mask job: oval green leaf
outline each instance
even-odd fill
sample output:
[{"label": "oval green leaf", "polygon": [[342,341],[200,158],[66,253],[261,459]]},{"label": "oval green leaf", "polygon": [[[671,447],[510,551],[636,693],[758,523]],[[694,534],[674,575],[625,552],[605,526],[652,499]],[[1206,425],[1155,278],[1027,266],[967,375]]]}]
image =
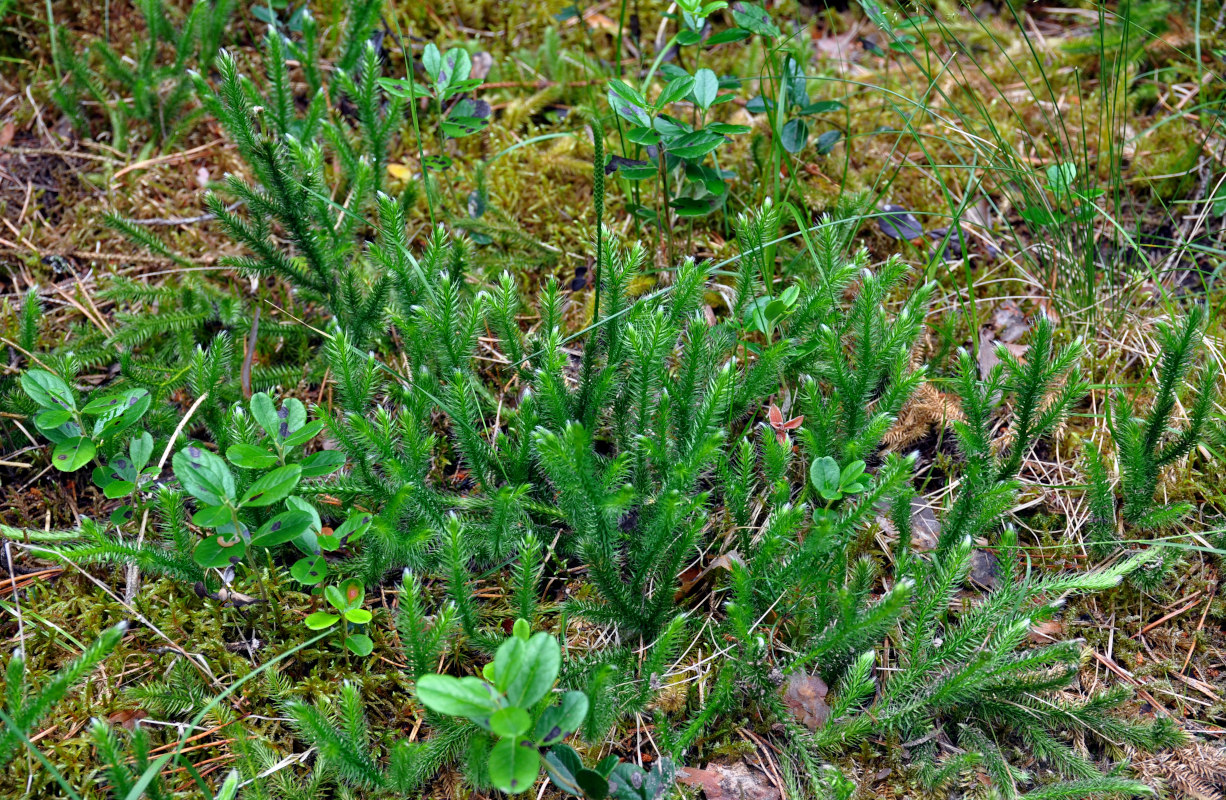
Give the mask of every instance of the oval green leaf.
[{"label": "oval green leaf", "polygon": [[532,788],[540,771],[540,755],[531,742],[514,738],[505,738],[498,741],[490,751],[488,762],[490,779],[495,787],[510,794],[522,793]]},{"label": "oval green leaf", "polygon": [[325,579],[328,574],[327,564],[323,556],[307,556],[295,562],[290,568],[291,576],[297,581],[305,585],[315,585]]},{"label": "oval green leaf", "polygon": [[259,507],[271,505],[284,499],[296,488],[301,476],[301,469],[296,463],[273,470],[256,481],[244,495],[239,505],[243,507]]}]

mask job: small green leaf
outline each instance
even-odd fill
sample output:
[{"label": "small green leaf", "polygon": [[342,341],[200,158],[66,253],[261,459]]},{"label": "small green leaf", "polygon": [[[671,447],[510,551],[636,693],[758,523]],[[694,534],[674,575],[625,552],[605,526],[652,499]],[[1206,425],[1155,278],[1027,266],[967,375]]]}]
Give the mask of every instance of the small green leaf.
[{"label": "small green leaf", "polygon": [[364,599],[364,588],[358,579],[350,579],[338,586],[329,586],[325,588],[324,593],[326,599],[333,607],[342,612],[351,609],[359,607]]},{"label": "small green leaf", "polygon": [[322,611],[318,611],[311,614],[305,619],[304,623],[310,630],[321,630],[330,627],[338,622],[340,617],[337,615]]},{"label": "small green leaf", "polygon": [[361,608],[350,609],[344,612],[344,616],[346,620],[354,624],[367,624],[372,620],[373,615],[369,610]]},{"label": "small green leaf", "polygon": [[368,512],[355,511],[351,513],[343,524],[329,535],[321,533],[317,535],[317,541],[322,550],[331,552],[360,539],[369,528],[374,516]]},{"label": "small green leaf", "polygon": [[469,677],[458,679],[451,676],[430,674],[419,677],[415,689],[415,693],[422,704],[434,712],[473,719],[486,719],[494,711],[498,709],[498,699],[494,688],[479,678]]},{"label": "small green leaf", "polygon": [[142,431],[139,435],[133,437],[129,442],[129,456],[133,464],[135,471],[139,473],[149,462],[151,458],[154,444],[152,436],[147,432]]},{"label": "small green leaf", "polygon": [[424,68],[428,76],[433,80],[437,80],[442,64],[441,52],[437,46],[433,43],[429,43],[423,48],[422,63]]},{"label": "small green leaf", "polygon": [[813,115],[841,110],[845,107],[843,103],[836,101],[821,101],[804,106],[798,112],[803,115]]},{"label": "small green leaf", "polygon": [[258,507],[267,506],[280,501],[287,497],[297,487],[301,474],[301,468],[296,464],[290,464],[273,470],[260,478],[246,492],[239,504],[240,507]]},{"label": "small green leaf", "polygon": [[695,73],[693,91],[695,101],[699,107],[705,110],[709,109],[714,102],[718,93],[719,83],[718,78],[714,72],[707,68],[702,68]]},{"label": "small green leaf", "polygon": [[589,702],[586,695],[579,691],[569,691],[564,694],[561,704],[549,707],[541,714],[535,729],[535,738],[538,746],[547,746],[557,743],[575,733],[582,724],[588,712]]},{"label": "small green leaf", "polygon": [[720,32],[708,37],[705,43],[705,47],[709,49],[720,44],[729,43],[739,41],[749,37],[752,33],[744,28],[734,27]]},{"label": "small green leaf", "polygon": [[575,776],[577,783],[582,787],[582,796],[587,800],[602,800],[609,796],[609,783],[606,777],[594,770],[585,768],[579,770]]},{"label": "small green leaf", "polygon": [[328,574],[327,564],[323,556],[307,556],[295,562],[290,568],[291,576],[297,581],[305,585],[315,585],[325,579]]},{"label": "small green leaf", "polygon": [[193,524],[205,528],[215,528],[233,523],[233,513],[231,509],[225,506],[202,506],[192,517]]},{"label": "small green leaf", "polygon": [[122,393],[120,394],[113,394],[95,398],[84,406],[81,410],[82,414],[93,416],[101,415],[110,412],[118,413],[121,411],[126,399]]},{"label": "small green leaf", "polygon": [[299,464],[302,478],[325,476],[332,473],[345,464],[346,460],[344,452],[337,450],[321,450],[306,457]]},{"label": "small green leaf", "polygon": [[1064,195],[1069,193],[1076,179],[1077,173],[1077,166],[1069,161],[1050,165],[1046,171],[1047,182],[1055,195]]},{"label": "small green leaf", "polygon": [[562,791],[573,795],[584,796],[584,789],[577,780],[577,774],[585,768],[577,752],[569,746],[564,744],[558,744],[545,753],[543,759],[545,768],[551,781]]},{"label": "small green leaf", "polygon": [[278,440],[276,433],[279,426],[279,421],[276,408],[270,396],[262,391],[253,395],[249,403],[251,414],[264,430],[269,437]]},{"label": "small green leaf", "polygon": [[651,119],[646,110],[648,103],[639,91],[619,80],[610,80],[607,98],[611,108],[620,116],[632,123],[644,127],[650,127]]},{"label": "small green leaf", "polygon": [[195,548],[193,552],[193,558],[198,565],[205,569],[214,568],[220,568],[239,563],[244,555],[246,548],[240,536],[234,533],[212,535],[201,541]]},{"label": "small green leaf", "polygon": [[57,376],[45,370],[39,369],[32,369],[21,375],[20,384],[24,392],[42,408],[75,410],[76,406],[72,391],[66,383]]},{"label": "small green leaf", "polygon": [[814,460],[810,468],[810,477],[814,486],[823,497],[828,500],[838,500],[841,496],[839,492],[840,472],[837,462],[828,455]]},{"label": "small green leaf", "polygon": [[489,720],[491,729],[494,734],[504,737],[521,737],[528,732],[532,725],[532,720],[528,713],[520,708],[511,707],[500,709],[492,714]]},{"label": "small green leaf", "polygon": [[119,398],[119,405],[97,414],[93,430],[95,437],[112,437],[127,429],[141,419],[148,410],[152,402],[152,398],[149,392],[143,389],[126,392]]},{"label": "small green leaf", "polygon": [[530,790],[540,772],[540,755],[531,742],[513,738],[505,738],[499,740],[490,751],[488,761],[490,779],[495,787],[510,794],[517,794]]},{"label": "small green leaf", "polygon": [[330,585],[324,588],[324,597],[331,606],[339,611],[344,611],[347,607],[344,596],[339,587]]},{"label": "small green leaf", "polygon": [[744,134],[752,130],[750,126],[725,123],[710,123],[703,130],[712,132],[727,136]]},{"label": "small green leaf", "polygon": [[250,545],[270,548],[293,540],[309,529],[313,521],[312,515],[301,510],[293,509],[280,513],[265,523],[251,536]]},{"label": "small green leaf", "polygon": [[471,72],[471,58],[467,51],[460,47],[456,47],[448,50],[441,60],[441,65],[436,78],[436,90],[440,92],[450,87],[458,85],[466,81]]},{"label": "small green leaf", "polygon": [[54,449],[52,455],[52,464],[58,470],[66,472],[73,472],[89,463],[93,458],[96,452],[96,447],[91,439],[81,436],[77,436],[60,442]]},{"label": "small green leaf", "polygon": [[681,46],[690,46],[700,43],[702,39],[700,32],[692,30],[683,30],[677,34],[676,39],[677,44]]},{"label": "small green leaf", "polygon": [[866,463],[861,460],[856,460],[844,467],[840,473],[839,486],[842,491],[847,492],[852,491],[851,487],[862,485],[862,479],[865,473]]},{"label": "small green leaf", "polygon": [[175,454],[172,460],[173,471],[185,490],[195,498],[209,505],[225,505],[224,501],[233,499],[235,492],[234,478],[224,461],[217,455],[196,444],[192,444]]},{"label": "small green leaf", "polygon": [[363,634],[350,634],[346,639],[346,647],[357,656],[362,657],[369,656],[373,651],[373,642],[371,638]]},{"label": "small green leaf", "polygon": [[265,469],[277,463],[277,456],[259,447],[244,443],[237,443],[229,447],[226,451],[226,458],[233,464],[245,469]]},{"label": "small green leaf", "polygon": [[284,440],[283,444],[286,446],[295,446],[304,444],[317,436],[324,429],[324,422],[317,420],[308,424],[297,430]]},{"label": "small green leaf", "polygon": [[773,39],[781,37],[781,31],[772,20],[769,13],[763,8],[744,2],[736,4],[732,11],[733,19],[738,26],[756,34]]},{"label": "small green leaf", "polygon": [[239,787],[240,776],[237,770],[231,769],[227,775],[222,785],[215,796],[213,800],[235,800]]},{"label": "small green leaf", "polygon": [[647,146],[657,145],[661,139],[661,133],[638,125],[627,130],[625,134],[626,138],[630,141]]},{"label": "small green leaf", "polygon": [[818,137],[815,148],[818,155],[828,155],[842,138],[842,132],[838,130],[831,130],[823,133]]},{"label": "small green leaf", "polygon": [[117,499],[131,494],[136,488],[136,484],[131,481],[114,481],[108,484],[103,490],[104,495],[110,499]]},{"label": "small green leaf", "polygon": [[803,119],[795,118],[785,123],[780,134],[780,142],[785,151],[792,153],[798,153],[805,147],[808,141],[809,133],[808,125]]},{"label": "small green leaf", "polygon": [[788,310],[787,304],[781,299],[777,298],[767,303],[764,310],[764,314],[769,323],[774,324],[781,320],[786,314]]},{"label": "small green leaf", "polygon": [[657,167],[650,165],[620,165],[618,168],[618,173],[628,180],[633,181],[649,180],[657,176],[658,172]]},{"label": "small green leaf", "polygon": [[458,139],[473,135],[487,129],[490,119],[467,116],[457,116],[440,123],[439,127],[445,136],[452,139]]},{"label": "small green leaf", "polygon": [[560,647],[555,637],[545,632],[541,632],[532,636],[523,646],[523,653],[519,661],[519,668],[514,670],[510,675],[499,674],[500,683],[505,681],[505,693],[509,702],[514,705],[522,707],[532,706],[549,692],[556,680],[561,662]]},{"label": "small green leaf", "polygon": [[35,416],[35,424],[41,428],[56,428],[72,420],[72,415],[67,409],[59,408],[49,408],[42,411]]},{"label": "small green leaf", "polygon": [[313,556],[320,552],[316,535],[321,531],[322,523],[317,510],[308,502],[296,496],[292,496],[286,499],[286,509],[300,510],[308,514],[311,519],[309,526],[293,543],[304,555]]},{"label": "small green leaf", "polygon": [[707,215],[715,208],[710,201],[684,197],[674,199],[669,205],[676,211],[678,216],[683,217],[698,217]]},{"label": "small green leaf", "polygon": [[666,142],[665,147],[670,154],[683,159],[699,159],[717,148],[725,141],[723,136],[706,130],[700,130],[681,135]]},{"label": "small green leaf", "polygon": [[688,95],[694,87],[695,79],[687,74],[673,79],[666,85],[654,104],[656,108],[662,108]]}]

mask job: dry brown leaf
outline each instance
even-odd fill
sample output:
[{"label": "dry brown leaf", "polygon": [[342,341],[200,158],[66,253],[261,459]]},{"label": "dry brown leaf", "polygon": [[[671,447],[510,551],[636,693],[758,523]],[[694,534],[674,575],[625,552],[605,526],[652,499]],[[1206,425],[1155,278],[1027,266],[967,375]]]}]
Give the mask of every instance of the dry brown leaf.
[{"label": "dry brown leaf", "polygon": [[912,510],[912,537],[910,545],[913,550],[923,552],[935,550],[939,542],[941,528],[934,509],[927,502],[920,498],[913,498],[911,502]]},{"label": "dry brown leaf", "polygon": [[989,590],[993,590],[999,587],[1000,583],[999,576],[999,566],[995,555],[986,550],[976,549],[971,555],[971,565],[969,575],[971,581]]},{"label": "dry brown leaf", "polygon": [[1003,301],[997,308],[993,316],[993,322],[996,338],[1002,342],[1009,343],[1017,341],[1029,328],[1028,320],[1015,301]]},{"label": "dry brown leaf", "polygon": [[742,761],[731,765],[710,764],[704,769],[686,767],[678,773],[678,781],[685,785],[701,789],[705,793],[707,800],[782,800],[780,793],[769,781],[766,775],[753,771]]},{"label": "dry brown leaf", "polygon": [[743,559],[735,549],[719,556],[700,572],[689,570],[681,574],[681,582],[673,601],[678,602],[712,579],[717,571],[730,570],[733,563],[744,564]]},{"label": "dry brown leaf", "polygon": [[794,673],[785,684],[783,691],[783,701],[796,719],[811,730],[817,730],[825,725],[830,715],[830,707],[826,701],[828,687],[819,676],[801,673]]},{"label": "dry brown leaf", "polygon": [[1052,620],[1048,620],[1032,624],[1029,633],[1029,637],[1031,641],[1037,644],[1048,644],[1063,639],[1064,627],[1059,621]]}]

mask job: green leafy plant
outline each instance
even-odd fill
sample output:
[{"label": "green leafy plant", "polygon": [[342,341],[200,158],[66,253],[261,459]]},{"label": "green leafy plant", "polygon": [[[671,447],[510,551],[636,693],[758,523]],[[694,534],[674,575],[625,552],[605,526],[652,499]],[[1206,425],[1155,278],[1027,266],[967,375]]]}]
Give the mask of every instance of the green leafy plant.
[{"label": "green leafy plant", "polygon": [[[593,800],[659,800],[676,778],[671,760],[663,758],[648,772],[611,754],[591,769],[584,766],[577,752],[562,741],[580,731],[589,712],[589,694],[574,690],[563,692],[558,703],[553,689],[563,662],[557,638],[543,631],[532,635],[527,621],[519,619],[479,676],[456,677],[430,673],[417,676],[415,695],[431,713],[432,724],[441,732],[434,745],[412,745],[402,740],[393,745],[387,769],[378,765],[367,740],[360,696],[351,684],[342,688],[337,725],[314,707],[292,702],[288,709],[307,739],[313,744],[346,784],[410,791],[442,754],[453,753],[454,743],[469,740],[471,754],[482,761],[480,772],[492,787],[516,795],[532,789],[543,768],[557,789]],[[417,594],[419,587],[406,576],[406,590]],[[446,623],[435,623],[435,635],[445,635]],[[404,621],[411,625],[418,619],[416,609]],[[421,635],[421,628],[404,628],[411,635]],[[464,720],[457,728],[448,719]]]},{"label": "green leafy plant", "polygon": [[560,704],[537,708],[549,694],[556,681],[561,662],[560,647],[555,637],[542,631],[532,636],[526,620],[517,620],[512,636],[500,645],[493,660],[484,669],[481,677],[456,678],[445,675],[423,675],[417,679],[416,696],[428,708],[438,713],[467,718],[498,739],[489,753],[489,774],[494,787],[515,794],[530,790],[539,775],[541,767],[540,749],[559,743],[579,729],[588,710],[588,699],[582,692],[572,691],[565,693]]},{"label": "green leafy plant", "polygon": [[[306,555],[292,566],[291,573],[302,584],[315,585],[328,574],[320,549],[333,550],[363,534],[371,521],[369,515],[354,514],[332,534],[323,535],[318,513],[306,502],[293,495],[302,479],[323,476],[335,471],[344,463],[344,454],[324,449],[295,461],[289,460],[325,427],[321,421],[308,422],[305,406],[295,398],[286,398],[279,409],[265,393],[256,393],[250,403],[250,415],[258,424],[262,434],[229,445],[224,459],[198,443],[179,450],[172,459],[173,469],[185,492],[197,500],[198,508],[191,520],[196,526],[217,531],[200,541],[193,550],[193,558],[202,569],[231,570],[245,561],[251,570],[255,565],[244,557],[259,551],[269,551],[291,541]],[[243,470],[237,477],[231,464]]]},{"label": "green leafy plant", "polygon": [[[728,7],[723,0],[705,3],[699,0],[681,2],[678,30],[658,53],[638,89],[619,78],[610,79],[607,100],[616,117],[624,154],[615,167],[619,176],[631,183],[654,179],[658,184],[659,205],[655,210],[640,202],[640,190],[635,186],[631,211],[667,235],[671,253],[673,218],[692,219],[722,210],[729,198],[728,181],[737,174],[720,167],[717,152],[731,136],[749,133],[747,126],[714,120],[713,107],[731,101],[735,94],[719,90],[737,86],[735,79],[722,79],[711,68],[696,65],[689,70],[663,60],[669,50],[701,45],[699,51],[744,38],[750,33],[739,26],[708,36],[708,17]],[[650,88],[658,74],[663,86],[654,99],[648,99]],[[639,160],[645,149],[648,160]]]},{"label": "green leafy plant", "polygon": [[349,625],[363,626],[371,622],[373,615],[369,610],[362,608],[364,597],[364,588],[358,580],[350,579],[337,586],[327,586],[324,590],[324,595],[328,603],[337,613],[322,611],[314,612],[305,619],[304,623],[310,630],[323,630],[340,624],[343,646],[353,653],[361,657],[369,656],[373,649],[373,642],[368,635],[361,633],[348,633]]},{"label": "green leafy plant", "polygon": [[677,769],[670,758],[662,757],[647,770],[635,764],[621,760],[615,755],[610,755],[591,768],[585,767],[578,753],[567,745],[558,743],[543,756],[545,768],[554,786],[567,793],[590,800],[602,800],[607,797],[623,800],[659,800],[667,795],[675,782]]},{"label": "green leafy plant", "polygon": [[1104,193],[1098,188],[1078,188],[1078,171],[1075,163],[1066,162],[1052,165],[1045,170],[1046,183],[1051,195],[1051,205],[1030,205],[1020,212],[1022,217],[1037,228],[1060,228],[1071,220],[1080,223],[1089,222],[1100,211],[1093,202]]},{"label": "green leafy plant", "polygon": [[472,78],[472,60],[468,51],[461,47],[450,48],[444,53],[432,42],[423,47],[421,62],[429,82],[419,83],[410,76],[402,79],[382,78],[379,84],[393,96],[406,103],[419,97],[432,100],[438,117],[436,132],[436,147],[438,152],[422,157],[423,168],[442,173],[453,166],[453,161],[445,152],[446,141],[464,138],[481,132],[490,124],[489,104],[469,97],[481,84],[480,80]]},{"label": "green leafy plant", "polygon": [[[60,377],[44,369],[30,369],[21,376],[21,386],[26,395],[37,404],[39,410],[33,417],[35,427],[55,445],[51,458],[52,466],[67,473],[79,470],[94,460],[100,449],[116,441],[118,436],[140,420],[150,407],[151,397],[148,391],[136,389],[120,393],[99,395],[78,408],[75,392]],[[123,484],[111,490],[120,492],[117,496],[130,493],[136,477],[148,462],[152,449],[152,440],[145,435],[132,440],[131,462],[123,464]],[[103,465],[104,474],[98,476],[107,482],[99,487],[105,489],[114,482]]]}]

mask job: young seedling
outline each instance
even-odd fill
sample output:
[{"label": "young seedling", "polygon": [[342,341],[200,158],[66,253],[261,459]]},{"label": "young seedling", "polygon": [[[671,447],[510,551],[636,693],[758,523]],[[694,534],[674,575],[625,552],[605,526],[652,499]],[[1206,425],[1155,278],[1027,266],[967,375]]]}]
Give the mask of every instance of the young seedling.
[{"label": "young seedling", "polygon": [[61,378],[46,370],[32,369],[21,375],[20,384],[23,390],[40,408],[33,419],[36,428],[55,445],[52,454],[52,465],[60,471],[73,472],[89,464],[102,446],[139,421],[149,409],[152,400],[149,392],[143,389],[134,389],[115,394],[102,395],[78,408],[74,392]]},{"label": "young seedling", "polygon": [[530,636],[530,623],[521,619],[515,623],[512,636],[500,645],[493,660],[484,667],[481,678],[472,676],[461,678],[434,674],[420,676],[416,688],[417,698],[429,709],[441,714],[469,719],[497,739],[489,754],[488,769],[494,787],[515,795],[527,791],[534,785],[541,770],[541,749],[557,744],[579,729],[588,711],[588,697],[580,691],[567,691],[560,704],[552,705],[549,696],[561,667],[561,649],[556,637],[542,631]]},{"label": "young seedling", "polygon": [[306,618],[305,625],[313,631],[324,630],[340,624],[342,646],[359,657],[369,656],[373,649],[373,641],[367,634],[348,632],[349,625],[366,625],[374,618],[370,611],[361,607],[364,600],[364,588],[358,580],[350,579],[337,586],[327,586],[323,592],[328,603],[337,613],[322,611],[314,612]]}]

